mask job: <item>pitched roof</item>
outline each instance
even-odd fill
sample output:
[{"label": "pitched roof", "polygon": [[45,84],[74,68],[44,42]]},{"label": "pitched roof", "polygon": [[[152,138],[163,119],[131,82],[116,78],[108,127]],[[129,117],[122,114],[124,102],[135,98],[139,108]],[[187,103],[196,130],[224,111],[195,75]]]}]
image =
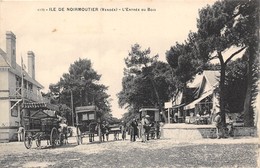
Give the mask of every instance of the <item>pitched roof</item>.
[{"label": "pitched roof", "polygon": [[201,92],[204,92],[204,88],[206,83],[210,86],[211,89],[215,89],[214,88],[219,82],[218,78],[219,78],[220,73],[219,71],[209,70],[204,70],[202,74],[201,75],[202,78],[200,78],[199,88],[198,86],[194,93],[194,97],[198,97],[197,98],[202,94],[204,94]]},{"label": "pitched roof", "polygon": [[[0,67],[8,67],[10,71],[11,72],[21,77],[22,71],[21,66],[16,63],[16,68],[14,68],[10,65],[6,59],[8,58],[6,58],[6,54],[0,47]],[[25,70],[24,72],[25,76],[24,78],[28,81],[41,88],[44,88],[39,82],[29,76],[29,75]]]},{"label": "pitched roof", "polygon": [[[25,71],[23,71],[24,76],[25,74],[24,79],[26,79],[28,81],[41,88],[44,88],[39,82],[29,76],[29,74]],[[11,67],[10,70],[11,72],[19,76],[21,76],[22,72],[22,69],[20,65],[16,64],[16,68]]]},{"label": "pitched roof", "polygon": [[204,76],[211,86],[216,86],[214,85],[218,84],[220,75],[220,72],[218,71],[209,70],[205,70],[203,73]]},{"label": "pitched roof", "polygon": [[199,87],[202,80],[203,76],[202,74],[196,74],[193,80],[187,83],[187,86],[190,88],[195,88]]},{"label": "pitched roof", "polygon": [[0,67],[10,67],[10,66],[6,60],[6,54],[0,47]]}]

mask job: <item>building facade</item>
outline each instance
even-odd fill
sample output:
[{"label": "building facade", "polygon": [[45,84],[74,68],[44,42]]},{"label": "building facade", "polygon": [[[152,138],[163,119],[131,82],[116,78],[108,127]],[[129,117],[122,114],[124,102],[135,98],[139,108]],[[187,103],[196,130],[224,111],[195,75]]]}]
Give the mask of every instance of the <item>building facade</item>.
[{"label": "building facade", "polygon": [[208,122],[210,125],[212,117],[215,113],[219,111],[218,93],[216,90],[218,86],[219,71],[214,71],[206,70],[201,73],[196,75],[192,82],[187,83],[187,87],[184,95],[183,91],[176,92],[177,93],[171,102],[171,107],[168,108],[168,115],[169,123],[182,123],[180,122],[192,123],[196,122],[197,116],[207,116],[210,121]]},{"label": "building facade", "polygon": [[0,47],[0,141],[6,141],[15,140],[17,137],[17,128],[21,125],[22,103],[35,102],[44,102],[48,101],[42,97],[40,90],[44,88],[40,83],[36,81],[35,76],[35,56],[32,51],[28,51],[27,55],[28,57],[28,72],[26,72],[24,64],[21,57],[21,66],[17,64],[16,57],[16,37],[13,32],[7,31],[6,34],[6,51],[3,51]]}]

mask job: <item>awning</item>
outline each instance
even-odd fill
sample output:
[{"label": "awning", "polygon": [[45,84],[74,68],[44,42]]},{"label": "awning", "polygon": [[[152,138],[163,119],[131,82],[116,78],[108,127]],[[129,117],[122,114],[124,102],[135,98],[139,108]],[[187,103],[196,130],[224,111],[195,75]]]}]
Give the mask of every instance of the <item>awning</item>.
[{"label": "awning", "polygon": [[200,97],[189,104],[184,107],[184,110],[192,109],[195,108],[195,105],[205,98],[212,94],[213,92],[214,91],[209,91],[201,95],[201,97]]},{"label": "awning", "polygon": [[186,104],[181,104],[179,105],[175,105],[172,107],[173,109],[181,107],[185,105]]},{"label": "awning", "polygon": [[46,109],[50,110],[57,111],[59,110],[58,106],[52,104],[46,103],[23,103],[23,108],[26,109]]},{"label": "awning", "polygon": [[79,106],[81,107],[76,107],[75,109],[76,113],[89,112],[93,112],[97,111],[97,107],[95,106]]}]

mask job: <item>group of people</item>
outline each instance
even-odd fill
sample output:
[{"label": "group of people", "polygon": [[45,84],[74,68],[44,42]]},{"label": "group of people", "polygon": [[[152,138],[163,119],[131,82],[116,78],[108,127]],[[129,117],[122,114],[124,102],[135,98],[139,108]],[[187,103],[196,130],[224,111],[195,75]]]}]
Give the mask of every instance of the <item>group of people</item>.
[{"label": "group of people", "polygon": [[130,123],[131,124],[128,124],[123,121],[122,120],[122,125],[121,123],[120,127],[122,138],[122,140],[126,140],[126,138],[127,132],[130,136],[130,141],[134,142],[135,141],[136,141],[137,136],[139,139],[139,128],[138,128],[139,126],[137,121],[134,117]]},{"label": "group of people", "polygon": [[137,138],[142,138],[142,142],[146,142],[151,138],[155,138],[156,135],[157,139],[159,138],[160,130],[160,124],[157,122],[153,122],[150,117],[149,115],[145,115],[145,117],[144,115],[139,123],[136,118],[132,119],[129,124],[127,124],[124,122],[122,122],[122,124],[120,127],[122,136],[122,140],[125,140],[127,132],[130,136],[130,141],[135,142]]},{"label": "group of people", "polygon": [[[122,138],[122,140],[126,140],[126,138],[127,132],[130,136],[130,140],[134,142],[135,140],[136,142],[136,138],[139,137],[139,131],[138,127],[139,127],[137,120],[134,118],[130,123],[128,126],[123,120],[122,123],[120,125],[120,131]],[[108,141],[109,139],[110,128],[109,127],[109,123],[105,121],[103,121],[101,125],[102,142],[103,141]],[[118,140],[119,138],[119,132],[114,132],[114,140]]]},{"label": "group of people", "polygon": [[158,139],[160,138],[160,123],[157,121],[153,121],[153,120],[149,118],[151,117],[148,115],[146,115],[142,117],[141,123],[142,131],[141,129],[142,138],[142,142],[146,142],[149,141],[150,138],[153,138],[154,139],[156,135],[157,140]]},{"label": "group of people", "polygon": [[234,133],[233,122],[231,118],[229,118],[230,122],[231,123],[226,123],[225,126],[223,120],[222,122],[222,117],[220,112],[218,112],[215,117],[214,120],[216,127],[216,135],[218,139],[223,138],[227,138],[229,136],[234,136]]}]

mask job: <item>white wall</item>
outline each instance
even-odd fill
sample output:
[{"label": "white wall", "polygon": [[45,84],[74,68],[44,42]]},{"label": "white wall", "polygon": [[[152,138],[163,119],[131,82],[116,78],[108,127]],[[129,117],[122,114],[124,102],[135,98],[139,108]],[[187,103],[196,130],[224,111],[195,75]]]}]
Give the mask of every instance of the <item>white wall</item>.
[{"label": "white wall", "polygon": [[[0,127],[7,126],[9,126],[9,99],[0,99]],[[0,93],[0,97],[6,98],[9,97],[9,92],[6,91],[9,90],[8,85],[9,79],[8,81],[9,73],[8,71],[0,71],[0,90],[4,90],[1,92]]]},{"label": "white wall", "polygon": [[[4,71],[0,71],[0,90],[8,90],[9,89],[8,86],[8,79],[7,81],[8,77],[8,70]],[[4,94],[0,92],[0,97],[2,97],[1,93],[2,94]]]},{"label": "white wall", "polygon": [[[19,113],[20,108],[18,106],[14,108],[17,108],[18,112],[18,116],[16,117],[17,116],[12,116],[11,113],[11,109],[10,111],[11,105],[10,99],[9,102],[9,111],[8,109],[9,114],[9,118],[10,126],[18,126],[20,125],[16,123],[20,123],[20,111]],[[9,85],[10,89],[15,89],[16,87],[16,78],[15,74],[9,72]]]},{"label": "white wall", "polygon": [[9,109],[10,103],[8,99],[6,100],[0,100],[0,110],[1,108],[0,113],[0,117],[1,115],[0,120],[0,127],[9,126],[10,126],[9,121],[10,116]]}]

